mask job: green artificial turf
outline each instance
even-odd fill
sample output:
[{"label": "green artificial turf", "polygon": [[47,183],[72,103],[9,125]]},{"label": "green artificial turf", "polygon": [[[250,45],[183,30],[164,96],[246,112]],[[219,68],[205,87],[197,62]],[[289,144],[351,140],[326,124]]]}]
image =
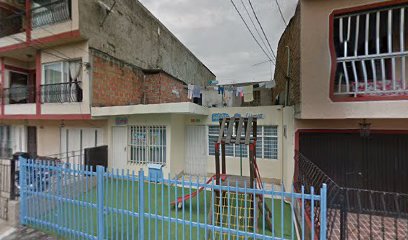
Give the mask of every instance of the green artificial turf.
[{"label": "green artificial turf", "polygon": [[[213,239],[213,233],[210,229],[198,228],[189,222],[208,223],[212,222],[211,207],[212,200],[216,197],[215,192],[203,191],[196,197],[186,201],[183,207],[184,211],[168,204],[180,196],[194,192],[194,187],[190,191],[190,186],[179,187],[145,182],[144,187],[144,209],[145,213],[144,220],[144,227],[145,239],[202,239]],[[41,211],[35,217],[44,220],[43,224],[28,222],[31,226],[48,232],[52,232],[59,237],[67,239],[84,239],[84,236],[78,236],[64,230],[69,229],[95,236],[97,235],[97,211],[96,207],[97,193],[96,188],[91,188],[84,193],[71,197],[78,202],[58,202],[49,197],[50,207],[48,211]],[[104,182],[104,202],[105,210],[104,219],[105,239],[137,239],[139,218],[130,214],[138,211],[138,197],[139,193],[138,182],[115,180],[109,179]],[[272,211],[274,216],[274,229],[273,233],[262,220],[262,216],[259,216],[256,230],[259,234],[287,238],[291,238],[292,222],[290,204],[283,203],[284,214],[283,235],[282,230],[281,218],[282,200],[266,198],[265,203]],[[164,216],[179,219],[179,223],[170,223],[162,218]],[[86,206],[80,206],[82,202],[91,203]],[[52,223],[57,225],[51,226],[46,224]],[[56,226],[63,230],[57,231]],[[223,223],[224,227],[229,225]],[[157,215],[158,219],[153,218]]]}]

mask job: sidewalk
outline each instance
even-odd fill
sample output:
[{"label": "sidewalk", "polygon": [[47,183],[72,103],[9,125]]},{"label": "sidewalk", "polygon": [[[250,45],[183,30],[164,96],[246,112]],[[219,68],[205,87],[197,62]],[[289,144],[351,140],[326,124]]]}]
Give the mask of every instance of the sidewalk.
[{"label": "sidewalk", "polygon": [[13,227],[9,226],[6,222],[0,221],[0,240],[33,240],[31,239],[40,240],[55,240],[57,239],[39,231],[23,226]]}]

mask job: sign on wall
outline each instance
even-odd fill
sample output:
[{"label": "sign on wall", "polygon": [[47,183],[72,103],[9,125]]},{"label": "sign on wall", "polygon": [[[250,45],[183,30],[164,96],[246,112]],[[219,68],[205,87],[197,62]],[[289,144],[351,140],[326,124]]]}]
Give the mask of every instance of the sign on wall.
[{"label": "sign on wall", "polygon": [[220,119],[232,117],[238,118],[239,117],[256,117],[258,119],[265,119],[265,115],[260,113],[261,114],[246,113],[244,114],[236,113],[232,115],[230,115],[227,113],[213,113],[212,116],[212,122],[219,122]]},{"label": "sign on wall", "polygon": [[126,117],[116,117],[115,120],[115,125],[118,126],[123,126],[128,124],[128,118]]}]

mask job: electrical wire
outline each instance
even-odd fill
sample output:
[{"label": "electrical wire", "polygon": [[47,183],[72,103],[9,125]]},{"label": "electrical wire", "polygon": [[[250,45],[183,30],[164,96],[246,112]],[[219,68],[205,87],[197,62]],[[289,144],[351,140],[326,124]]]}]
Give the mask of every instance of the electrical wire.
[{"label": "electrical wire", "polygon": [[276,56],[274,51],[267,36],[261,23],[256,13],[252,4],[251,0],[248,0],[249,3],[253,13],[254,13],[255,18],[257,21],[268,44],[270,49],[271,49],[273,58],[274,58],[274,59],[276,63]]},{"label": "electrical wire", "polygon": [[286,27],[287,27],[287,23],[284,17],[282,10],[278,1],[279,0],[275,0],[277,6],[281,17]]},{"label": "electrical wire", "polygon": [[[266,49],[269,50],[268,47],[266,44],[266,43],[261,35],[252,18],[243,0],[240,0],[252,24],[263,44]],[[273,54],[269,51],[268,50],[268,54]]]},{"label": "electrical wire", "polygon": [[241,19],[250,33],[253,38],[258,45],[262,50],[265,55],[266,55],[268,59],[272,61],[271,57],[269,56],[265,50],[261,45],[255,36],[252,31],[249,27],[242,15],[238,9],[236,5],[233,0],[230,0],[235,9],[239,15]]}]

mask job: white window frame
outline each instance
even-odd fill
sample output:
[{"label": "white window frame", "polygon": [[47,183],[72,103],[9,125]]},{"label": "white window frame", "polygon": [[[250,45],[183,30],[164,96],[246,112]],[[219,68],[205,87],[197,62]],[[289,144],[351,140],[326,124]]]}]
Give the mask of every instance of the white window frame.
[{"label": "white window frame", "polygon": [[[274,160],[278,160],[279,156],[279,127],[274,125],[258,125],[258,130],[257,139],[258,137],[257,147],[258,149],[260,143],[262,153],[260,157],[257,153],[257,159]],[[266,158],[265,155],[265,144],[264,137],[268,137],[276,139],[277,144],[276,149],[276,158]],[[209,125],[207,128],[207,132],[208,156],[214,156],[215,154],[210,153],[210,149],[215,149],[215,145],[214,144],[210,144],[210,136],[214,136],[218,137],[218,134],[210,134],[210,128],[213,127],[220,127],[217,125]],[[265,136],[265,127],[271,127],[276,129],[276,135]],[[230,157],[239,158],[240,156],[240,152],[235,150],[239,149],[234,143],[233,148],[233,153],[232,157],[227,155],[226,157]],[[246,151],[246,155],[244,151],[243,159],[244,158],[248,158],[249,151],[249,147],[247,147]]]},{"label": "white window frame", "polygon": [[[376,8],[354,13],[334,15],[333,31],[339,31],[339,39],[330,39],[334,46],[338,42],[343,49],[341,55],[336,57],[337,72],[342,71],[331,81],[338,81],[334,86],[334,95],[347,95],[355,97],[362,96],[408,96],[406,65],[408,54],[405,37],[408,26],[405,26],[408,10],[408,4],[384,7],[380,9]],[[386,39],[384,43],[380,36],[381,26],[384,22],[387,27]],[[375,53],[370,52],[369,47],[369,41],[375,42]],[[400,79],[396,79],[397,67],[400,68]],[[390,62],[389,68],[390,72],[386,70],[386,61]],[[370,29],[370,23],[375,22],[375,29]],[[371,32],[375,32],[375,39],[369,37]],[[381,52],[382,45],[386,47],[386,52]],[[359,36],[363,33],[364,39],[359,40]],[[364,47],[357,47],[364,41]],[[349,52],[349,46],[354,46]],[[372,79],[369,79],[368,75],[372,75]],[[338,28],[336,28],[336,22],[338,22]],[[359,52],[364,51],[363,56]],[[386,76],[389,72],[391,77]],[[394,29],[399,32],[395,34]],[[399,18],[395,17],[398,13]],[[398,30],[396,25],[399,25]],[[349,68],[351,64],[351,71]]]},{"label": "white window frame", "polygon": [[[157,164],[166,165],[167,161],[167,155],[168,143],[167,139],[168,133],[166,125],[129,125],[128,128],[128,142],[128,163],[131,164],[145,165],[148,164]],[[132,134],[144,134],[144,140],[139,143],[134,143],[134,139],[132,139]],[[152,130],[154,134],[159,134],[159,139],[156,139],[156,144],[152,136]],[[136,141],[140,141],[137,138]],[[136,149],[139,148],[139,151]]]}]

